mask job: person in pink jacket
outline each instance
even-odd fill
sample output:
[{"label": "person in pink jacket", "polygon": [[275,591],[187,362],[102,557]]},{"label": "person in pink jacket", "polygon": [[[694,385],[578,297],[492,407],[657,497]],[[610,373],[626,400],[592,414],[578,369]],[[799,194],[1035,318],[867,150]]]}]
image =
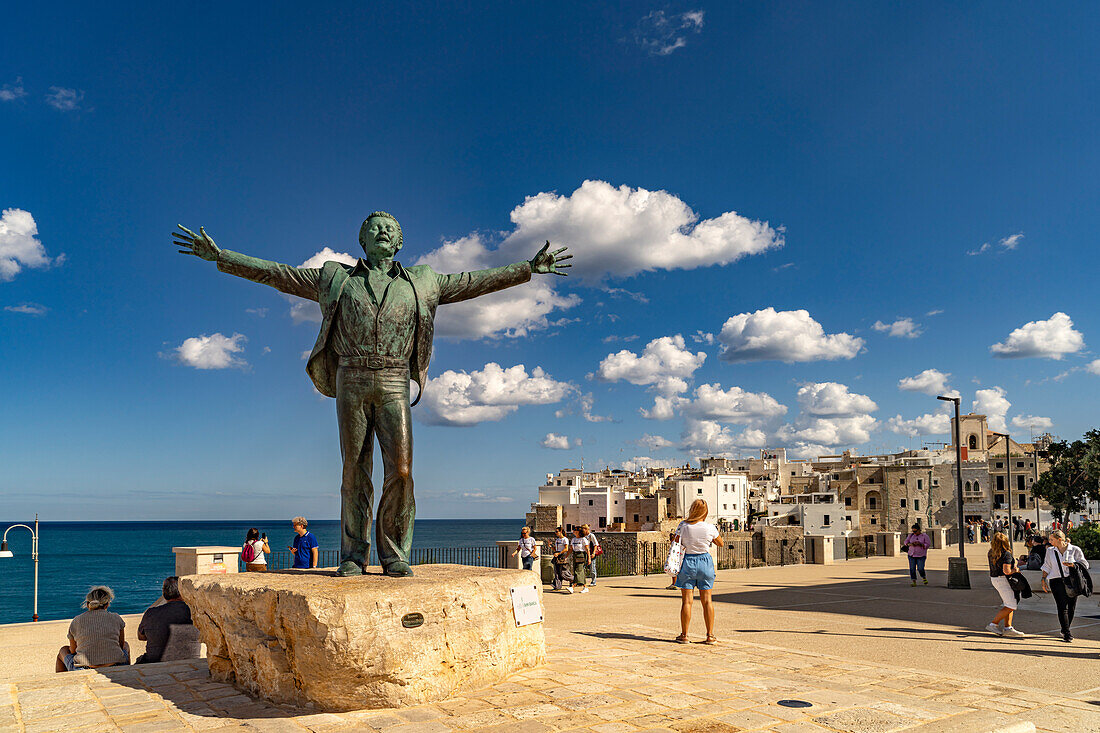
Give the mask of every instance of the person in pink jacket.
[{"label": "person in pink jacket", "polygon": [[911,528],[911,532],[906,538],[903,546],[907,549],[909,564],[909,570],[911,578],[911,586],[916,586],[918,571],[924,585],[928,584],[925,572],[925,566],[927,551],[931,544],[929,536],[922,531],[920,524],[914,524]]}]

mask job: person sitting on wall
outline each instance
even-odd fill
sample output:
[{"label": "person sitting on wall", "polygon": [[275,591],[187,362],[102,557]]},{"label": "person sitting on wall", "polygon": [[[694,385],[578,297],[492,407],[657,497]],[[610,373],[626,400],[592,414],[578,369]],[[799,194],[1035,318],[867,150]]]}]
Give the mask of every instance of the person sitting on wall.
[{"label": "person sitting on wall", "polygon": [[107,586],[95,586],[89,590],[81,606],[88,610],[72,619],[68,631],[68,645],[60,648],[54,671],[61,672],[130,664],[130,650],[125,638],[125,621],[117,614],[108,610],[114,598],[114,592]]},{"label": "person sitting on wall", "polygon": [[163,583],[162,590],[165,603],[151,607],[145,611],[138,628],[138,639],[147,642],[145,653],[138,657],[135,664],[160,662],[168,642],[171,625],[192,625],[191,610],[180,596],[177,576],[169,576]]}]

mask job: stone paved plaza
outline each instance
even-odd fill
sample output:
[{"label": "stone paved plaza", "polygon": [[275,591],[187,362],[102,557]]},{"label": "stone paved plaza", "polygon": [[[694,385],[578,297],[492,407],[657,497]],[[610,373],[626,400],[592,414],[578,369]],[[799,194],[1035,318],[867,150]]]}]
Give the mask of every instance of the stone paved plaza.
[{"label": "stone paved plaza", "polygon": [[[18,731],[168,731],[213,730],[302,731],[382,730],[392,733],[464,731],[590,731],[601,733],[642,730],[711,733],[740,730],[877,732],[909,729],[931,733],[1002,731],[1100,731],[1100,702],[1095,689],[1100,645],[1087,638],[1070,647],[1040,634],[1016,643],[965,630],[951,620],[951,613],[965,613],[977,623],[987,612],[990,591],[974,573],[974,591],[910,587],[890,558],[832,568],[802,567],[721,572],[718,645],[674,644],[678,599],[661,589],[667,580],[662,577],[601,579],[598,588],[585,595],[546,594],[548,663],[501,684],[438,703],[403,709],[319,715],[272,706],[210,679],[202,660],[60,674],[44,673],[41,659],[0,683],[0,729]],[[899,620],[913,634],[882,633],[882,616],[914,607],[932,609],[932,617],[923,622]],[[761,643],[763,618],[774,635],[793,625],[805,631],[786,644]],[[838,602],[837,596],[864,582],[871,584],[864,601]],[[1033,611],[1022,626],[1041,632],[1050,624],[1051,614]],[[751,610],[766,585],[775,607]],[[831,637],[847,645],[846,652],[818,653]],[[966,673],[952,674],[943,665],[970,660]],[[812,707],[795,708],[778,705],[780,699],[810,702]],[[1095,636],[1095,622],[1082,619],[1082,634]],[[703,637],[697,606],[692,638]],[[798,603],[786,597],[801,582]],[[819,626],[844,633],[821,637]],[[1032,687],[1050,678],[1050,689]],[[898,661],[866,661],[877,656]]]}]

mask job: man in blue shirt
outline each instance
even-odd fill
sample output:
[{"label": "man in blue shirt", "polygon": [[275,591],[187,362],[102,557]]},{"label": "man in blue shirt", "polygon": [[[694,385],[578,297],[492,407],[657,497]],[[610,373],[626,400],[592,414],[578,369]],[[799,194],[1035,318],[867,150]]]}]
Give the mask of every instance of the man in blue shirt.
[{"label": "man in blue shirt", "polygon": [[294,554],[293,568],[298,569],[316,568],[318,564],[318,543],[314,535],[307,530],[308,523],[305,518],[298,516],[291,521],[296,535],[293,540],[293,544],[287,548]]}]

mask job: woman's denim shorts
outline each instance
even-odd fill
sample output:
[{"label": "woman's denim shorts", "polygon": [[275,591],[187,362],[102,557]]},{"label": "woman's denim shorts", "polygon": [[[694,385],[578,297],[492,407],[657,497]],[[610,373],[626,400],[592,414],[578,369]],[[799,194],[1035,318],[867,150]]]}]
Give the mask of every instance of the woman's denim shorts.
[{"label": "woman's denim shorts", "polygon": [[713,588],[715,577],[715,571],[712,557],[709,553],[685,554],[678,576],[675,581],[675,586],[682,589],[693,589],[708,590]]}]

